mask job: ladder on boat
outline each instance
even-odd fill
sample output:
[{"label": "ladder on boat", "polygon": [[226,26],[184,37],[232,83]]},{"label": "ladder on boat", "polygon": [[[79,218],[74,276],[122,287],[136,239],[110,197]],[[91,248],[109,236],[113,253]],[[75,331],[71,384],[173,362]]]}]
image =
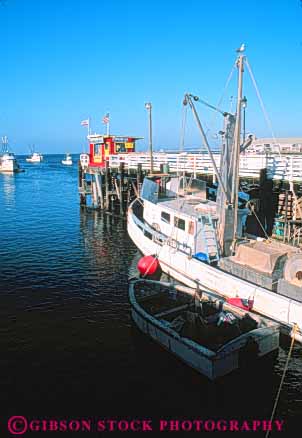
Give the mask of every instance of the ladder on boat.
[{"label": "ladder on boat", "polygon": [[211,215],[202,215],[199,220],[201,220],[202,224],[201,232],[205,244],[206,250],[207,259],[208,263],[211,263],[219,260],[219,251],[217,241],[216,232]]}]

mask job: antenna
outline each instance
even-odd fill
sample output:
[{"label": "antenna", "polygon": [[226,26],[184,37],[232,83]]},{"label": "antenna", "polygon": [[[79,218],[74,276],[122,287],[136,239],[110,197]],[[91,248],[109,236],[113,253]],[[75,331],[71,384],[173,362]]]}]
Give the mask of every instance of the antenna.
[{"label": "antenna", "polygon": [[8,137],[6,136],[2,136],[1,141],[2,139],[2,153],[4,153],[8,152]]}]

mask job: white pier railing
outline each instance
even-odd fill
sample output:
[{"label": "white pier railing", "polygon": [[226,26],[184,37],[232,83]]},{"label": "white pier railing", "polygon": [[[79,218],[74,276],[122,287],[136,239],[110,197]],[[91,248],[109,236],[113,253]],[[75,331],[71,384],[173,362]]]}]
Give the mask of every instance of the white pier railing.
[{"label": "white pier railing", "polygon": [[[275,180],[280,180],[302,182],[302,154],[282,155],[263,155],[245,154],[240,157],[240,176],[245,177],[258,178],[261,169],[266,168],[268,176]],[[203,174],[214,175],[214,169],[210,158],[208,154],[196,153],[171,153],[157,152],[153,154],[153,167],[154,171],[160,171],[160,165],[168,165],[171,171],[185,171],[194,175],[199,174]],[[136,153],[109,155],[109,168],[117,168],[123,162],[126,169],[137,169],[139,163],[145,170],[150,169],[150,154],[146,152]],[[83,168],[88,168],[89,158],[88,154],[81,154],[80,160]],[[220,153],[213,154],[218,170],[220,166]]]},{"label": "white pier railing", "polygon": [[[259,173],[260,169],[266,168],[270,177],[276,180],[288,180],[302,182],[302,155],[260,155],[245,154],[240,157],[240,176],[245,177],[259,177]],[[208,154],[180,153],[161,153],[153,153],[153,162],[154,170],[159,170],[161,164],[168,165],[170,170],[175,171],[186,171],[194,174],[199,173],[213,175],[214,171],[212,163]],[[118,167],[121,163],[125,163],[125,167],[129,169],[136,169],[139,163],[143,169],[150,169],[150,157],[149,153],[143,152],[141,153],[136,153],[112,155],[109,156],[109,166],[113,168]],[[220,154],[215,153],[214,158],[218,169],[220,165]]]}]

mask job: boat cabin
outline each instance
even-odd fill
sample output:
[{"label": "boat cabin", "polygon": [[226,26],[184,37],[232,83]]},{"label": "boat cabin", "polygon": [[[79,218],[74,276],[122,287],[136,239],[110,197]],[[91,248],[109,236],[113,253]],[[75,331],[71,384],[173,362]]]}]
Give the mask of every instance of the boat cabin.
[{"label": "boat cabin", "polygon": [[[170,246],[174,247],[190,256],[201,257],[205,261],[217,260],[218,256],[218,248],[216,240],[216,228],[218,218],[216,212],[216,204],[212,201],[206,200],[206,182],[197,180],[190,183],[190,193],[184,189],[182,179],[172,177],[168,183],[164,188],[155,181],[145,178],[142,188],[141,196],[144,202],[143,217],[144,221],[157,233],[156,237],[160,240],[164,236],[168,241]],[[184,192],[188,193],[184,196]]]},{"label": "boat cabin", "polygon": [[108,160],[110,155],[116,155],[122,153],[129,153],[135,151],[135,142],[141,137],[133,137],[110,135],[104,135],[94,134],[88,136],[89,144],[89,165],[94,166],[98,166],[103,167]]},{"label": "boat cabin", "polygon": [[[142,217],[145,223],[149,228],[146,234],[150,236],[161,244],[165,241],[180,252],[185,253],[190,256],[209,263],[216,262],[219,260],[220,254],[217,232],[218,219],[216,202],[206,199],[206,182],[199,180],[191,180],[189,184],[182,181],[182,177],[172,177],[167,184],[159,184],[157,180],[153,181],[149,178],[145,178],[142,186],[141,195],[144,204]],[[238,211],[237,235],[242,237],[242,230],[247,214],[248,210],[242,209]]]}]

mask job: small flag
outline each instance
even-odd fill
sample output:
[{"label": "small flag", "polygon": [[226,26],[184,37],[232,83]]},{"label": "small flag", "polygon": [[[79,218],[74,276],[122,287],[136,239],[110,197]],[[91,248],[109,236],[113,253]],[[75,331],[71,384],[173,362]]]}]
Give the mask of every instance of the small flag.
[{"label": "small flag", "polygon": [[89,119],[88,119],[81,121],[81,126],[88,126],[89,124]]},{"label": "small flag", "polygon": [[109,113],[107,113],[103,118],[103,122],[104,124],[108,124],[109,122]]}]

